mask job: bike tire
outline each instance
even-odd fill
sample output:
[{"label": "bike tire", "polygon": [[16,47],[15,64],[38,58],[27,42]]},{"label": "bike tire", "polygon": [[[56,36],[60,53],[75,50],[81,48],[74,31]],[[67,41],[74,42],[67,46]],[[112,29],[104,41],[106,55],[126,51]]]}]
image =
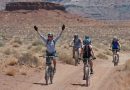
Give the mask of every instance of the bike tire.
[{"label": "bike tire", "polygon": [[85,73],[87,74],[85,75],[86,81],[86,86],[87,88],[90,84],[90,71],[88,67],[87,66]]},{"label": "bike tire", "polygon": [[45,77],[46,85],[48,85],[49,77],[49,69],[47,65],[45,72]]},{"label": "bike tire", "polygon": [[54,71],[53,67],[51,67],[51,68],[50,75],[50,81],[52,85],[53,83]]},{"label": "bike tire", "polygon": [[114,58],[114,66],[117,66],[118,64],[118,57],[116,55]]}]

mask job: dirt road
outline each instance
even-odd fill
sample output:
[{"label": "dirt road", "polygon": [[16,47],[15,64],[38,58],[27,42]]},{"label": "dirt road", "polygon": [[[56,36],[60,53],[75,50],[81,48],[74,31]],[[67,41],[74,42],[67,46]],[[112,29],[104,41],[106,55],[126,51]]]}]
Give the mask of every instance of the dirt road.
[{"label": "dirt road", "polygon": [[[43,84],[43,82],[44,78],[38,78],[41,80],[37,81],[34,85],[33,84],[29,90],[100,90],[97,88],[101,87],[101,84],[103,87],[103,82],[104,82],[106,78],[108,78],[111,72],[114,68],[113,64],[112,64],[111,60],[96,60],[98,61],[94,61],[95,68],[94,69],[94,75],[91,76],[91,85],[88,87],[85,86],[85,81],[82,80],[83,76],[82,70],[83,66],[83,64],[79,65],[78,67],[66,65],[60,64],[58,64],[57,72],[55,76],[54,83],[54,84],[47,86]],[[120,65],[126,63],[124,62],[129,59],[128,55],[122,54],[121,53],[120,64]]]},{"label": "dirt road", "polygon": [[[69,65],[61,63],[58,63],[57,66],[57,71],[54,78],[54,84],[49,85],[45,85],[44,74],[44,72],[36,73],[34,74],[36,75],[32,75],[29,77],[27,79],[27,76],[25,81],[24,77],[20,78],[22,77],[19,78],[19,76],[12,78],[9,77],[4,75],[0,75],[1,78],[0,79],[1,80],[0,84],[1,90],[102,90],[98,88],[100,88],[104,86],[104,82],[107,83],[107,81],[106,81],[111,74],[111,73],[115,67],[113,65],[111,61],[112,60],[100,60],[98,59],[94,61],[94,73],[91,77],[91,85],[88,87],[85,86],[85,81],[81,80],[83,79],[83,66],[82,62],[78,67],[72,66],[74,65]],[[125,61],[129,59],[129,58],[128,54],[121,54],[120,57],[121,55],[120,61],[120,65],[125,63]]]}]

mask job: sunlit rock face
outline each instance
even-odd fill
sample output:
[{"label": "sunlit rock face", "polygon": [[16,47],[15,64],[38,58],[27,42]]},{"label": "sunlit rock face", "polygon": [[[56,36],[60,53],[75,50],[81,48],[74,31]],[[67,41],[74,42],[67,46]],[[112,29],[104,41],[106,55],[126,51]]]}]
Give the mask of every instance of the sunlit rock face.
[{"label": "sunlit rock face", "polygon": [[129,20],[130,18],[130,0],[46,0],[46,1],[59,3],[63,3],[67,11],[72,12],[70,13],[75,13],[85,17],[93,18],[97,19],[110,20]]}]

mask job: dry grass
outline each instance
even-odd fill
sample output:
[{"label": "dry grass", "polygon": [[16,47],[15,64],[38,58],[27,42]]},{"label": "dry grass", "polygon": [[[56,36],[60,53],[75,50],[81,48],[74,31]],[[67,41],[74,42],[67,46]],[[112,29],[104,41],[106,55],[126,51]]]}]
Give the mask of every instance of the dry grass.
[{"label": "dry grass", "polygon": [[20,45],[22,45],[22,41],[20,37],[13,37],[12,41],[11,39],[11,44],[16,43]]},{"label": "dry grass", "polygon": [[6,55],[16,54],[17,53],[16,50],[12,49],[14,48],[9,47],[8,48],[4,48],[3,54],[4,53]]},{"label": "dry grass", "polygon": [[4,54],[6,55],[10,55],[12,52],[10,48],[6,48],[8,49],[5,49]]},{"label": "dry grass", "polygon": [[42,41],[38,40],[34,40],[36,41],[32,42],[32,46],[34,46],[43,45]]},{"label": "dry grass", "polygon": [[100,53],[96,56],[101,59],[108,60],[108,56],[102,53]]},{"label": "dry grass", "polygon": [[130,70],[130,60],[128,60],[125,65],[125,70]]},{"label": "dry grass", "polygon": [[93,48],[94,51],[99,51],[98,48],[94,47]]},{"label": "dry grass", "polygon": [[21,76],[22,75],[26,76],[27,74],[27,72],[21,72]]},{"label": "dry grass", "polygon": [[45,52],[45,49],[43,45],[37,45],[39,46],[35,46],[31,48],[31,51],[37,53]]},{"label": "dry grass", "polygon": [[59,49],[58,52],[59,52],[58,55],[59,59],[65,63],[68,64],[74,65],[74,61],[72,57],[71,51],[69,50],[63,49]]},{"label": "dry grass", "polygon": [[130,51],[130,46],[126,44],[125,44],[121,46],[121,50],[124,51]]},{"label": "dry grass", "polygon": [[15,43],[14,42],[13,47],[17,48],[21,46],[17,43]]},{"label": "dry grass", "polygon": [[11,76],[15,76],[16,74],[16,70],[15,69],[11,69],[7,71],[6,74],[6,75]]},{"label": "dry grass", "polygon": [[36,56],[35,56],[30,52],[24,52],[26,53],[22,53],[20,57],[18,59],[18,63],[21,65],[28,65],[32,67],[38,67],[40,63],[40,62]]},{"label": "dry grass", "polygon": [[112,51],[109,51],[107,50],[103,52],[105,54],[110,56],[114,55],[112,53]]},{"label": "dry grass", "polygon": [[0,47],[3,47],[4,45],[4,44],[1,40],[0,42]]},{"label": "dry grass", "polygon": [[12,61],[9,61],[8,65],[13,66],[17,64],[19,62],[15,60],[10,60]]}]

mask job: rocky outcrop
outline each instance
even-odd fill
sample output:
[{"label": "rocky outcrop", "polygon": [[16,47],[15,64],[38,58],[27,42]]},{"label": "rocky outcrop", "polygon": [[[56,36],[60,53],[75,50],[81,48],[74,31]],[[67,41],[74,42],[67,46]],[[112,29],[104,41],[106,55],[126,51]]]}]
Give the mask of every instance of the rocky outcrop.
[{"label": "rocky outcrop", "polygon": [[65,7],[63,5],[59,4],[52,3],[48,2],[10,2],[6,4],[6,6],[5,10],[9,11],[20,10],[36,10],[41,9],[54,10],[60,10],[65,11]]}]

